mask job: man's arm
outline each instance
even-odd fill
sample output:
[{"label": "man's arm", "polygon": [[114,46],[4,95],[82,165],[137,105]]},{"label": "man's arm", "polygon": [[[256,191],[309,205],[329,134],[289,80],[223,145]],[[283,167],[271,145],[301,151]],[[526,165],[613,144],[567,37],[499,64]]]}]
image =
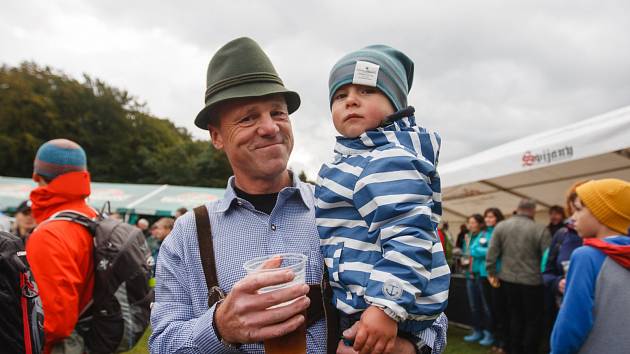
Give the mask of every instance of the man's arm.
[{"label": "man's arm", "polygon": [[490,241],[490,245],[488,248],[486,258],[486,269],[489,277],[496,277],[496,267],[497,259],[500,257],[502,250],[503,227],[502,229],[498,224],[494,231],[494,233]]},{"label": "man's arm", "polygon": [[552,236],[549,230],[545,227],[544,227],[540,240],[540,244],[539,249],[541,257],[544,253],[549,247],[551,242]]},{"label": "man's arm", "polygon": [[157,285],[155,289],[155,302],[152,309],[151,322],[153,331],[149,341],[151,353],[227,353],[231,350],[220,342],[220,338],[232,344],[257,342],[289,333],[303,323],[305,317],[300,314],[308,307],[309,299],[304,298],[284,307],[268,310],[267,308],[305,295],[308,291],[308,286],[302,284],[278,291],[261,294],[256,293],[260,288],[289,281],[294,275],[289,272],[274,272],[266,275],[256,274],[248,276],[235,284],[231,291],[220,305],[215,304],[198,318],[192,311],[193,306],[186,275],[194,270],[189,269],[189,262],[183,259],[181,249],[186,246],[176,244],[179,238],[183,237],[177,223],[175,229],[162,245],[157,266]]}]

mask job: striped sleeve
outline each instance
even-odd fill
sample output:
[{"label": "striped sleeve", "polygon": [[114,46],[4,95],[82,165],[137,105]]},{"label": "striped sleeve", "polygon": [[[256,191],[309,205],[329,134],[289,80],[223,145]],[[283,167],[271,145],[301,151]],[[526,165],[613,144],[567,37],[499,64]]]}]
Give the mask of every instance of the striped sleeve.
[{"label": "striped sleeve", "polygon": [[435,232],[439,215],[435,215],[433,178],[437,176],[434,165],[428,160],[418,156],[402,148],[392,148],[385,150],[378,150],[374,152],[373,158],[365,167],[355,186],[353,202],[368,227],[368,238],[380,240],[383,256],[374,266],[370,275],[364,299],[369,303],[385,308],[387,313],[399,320],[413,319],[422,320],[426,317],[437,316],[444,309],[448,295],[449,270],[439,241]]}]

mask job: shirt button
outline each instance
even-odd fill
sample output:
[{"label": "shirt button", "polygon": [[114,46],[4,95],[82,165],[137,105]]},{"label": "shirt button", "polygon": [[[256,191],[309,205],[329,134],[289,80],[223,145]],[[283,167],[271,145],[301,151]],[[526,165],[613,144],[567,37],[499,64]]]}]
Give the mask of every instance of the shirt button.
[{"label": "shirt button", "polygon": [[275,224],[271,224],[271,227],[272,231],[276,231],[276,227],[277,228]]}]

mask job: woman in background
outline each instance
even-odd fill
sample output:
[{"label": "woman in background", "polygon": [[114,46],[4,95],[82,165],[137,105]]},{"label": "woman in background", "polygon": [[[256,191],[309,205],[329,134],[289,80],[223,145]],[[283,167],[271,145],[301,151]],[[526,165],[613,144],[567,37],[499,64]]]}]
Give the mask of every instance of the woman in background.
[{"label": "woman in background", "polygon": [[467,274],[467,290],[473,325],[473,332],[463,338],[467,342],[478,342],[482,345],[489,346],[495,341],[492,334],[492,318],[489,303],[484,295],[484,283],[487,283],[487,274],[485,266],[485,254],[482,249],[485,247],[486,251],[489,244],[489,240],[485,232],[485,227],[484,218],[479,214],[474,214],[468,218],[468,228],[469,232],[466,236],[464,254],[468,256],[471,264]]}]

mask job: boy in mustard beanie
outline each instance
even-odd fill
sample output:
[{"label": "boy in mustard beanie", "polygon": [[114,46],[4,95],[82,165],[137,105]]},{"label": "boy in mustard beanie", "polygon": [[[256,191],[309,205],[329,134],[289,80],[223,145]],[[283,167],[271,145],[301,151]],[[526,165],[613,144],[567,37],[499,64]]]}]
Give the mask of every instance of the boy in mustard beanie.
[{"label": "boy in mustard beanie", "polygon": [[329,80],[329,95],[333,124],[341,136],[337,137],[334,162],[321,166],[315,191],[317,225],[320,236],[320,243],[333,291],[333,303],[339,311],[341,331],[350,328],[357,322],[353,345],[355,351],[372,353],[390,352],[397,334],[415,336],[416,347],[421,352],[440,353],[443,349],[446,318],[442,314],[447,304],[450,273],[436,230],[441,215],[440,180],[437,172],[440,138],[416,124],[413,107],[407,105],[407,96],[413,80],[413,62],[402,52],[384,45],[373,45],[344,56],[332,68]]},{"label": "boy in mustard beanie", "polygon": [[588,182],[578,187],[576,191],[578,196],[574,203],[575,212],[573,216],[577,232],[584,240],[584,246],[575,250],[571,257],[564,298],[553,331],[551,341],[552,353],[626,353],[630,347],[630,338],[627,334],[627,321],[630,316],[630,239],[626,234],[630,225],[630,183],[619,179],[603,179]]}]

